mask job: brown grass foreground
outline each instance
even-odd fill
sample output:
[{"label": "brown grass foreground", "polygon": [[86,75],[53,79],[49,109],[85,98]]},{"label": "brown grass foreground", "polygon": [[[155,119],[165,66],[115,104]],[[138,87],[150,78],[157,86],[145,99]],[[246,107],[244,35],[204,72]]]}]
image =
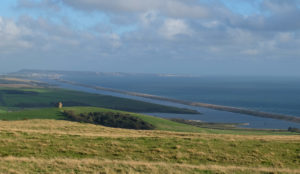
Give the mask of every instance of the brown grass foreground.
[{"label": "brown grass foreground", "polygon": [[243,135],[221,134],[196,133],[174,132],[170,131],[148,130],[134,130],[128,129],[112,128],[98,125],[60,120],[46,120],[32,119],[34,120],[10,121],[0,121],[0,131],[9,131],[18,132],[37,133],[41,134],[72,135],[87,136],[96,137],[110,137],[114,138],[125,137],[163,137],[186,138],[197,138],[210,139],[215,138],[225,140],[251,140],[274,141],[289,141],[300,142],[300,135]]},{"label": "brown grass foreground", "polygon": [[0,158],[0,170],[5,172],[12,173],[29,173],[41,171],[45,172],[62,173],[120,173],[164,173],[164,174],[171,173],[185,173],[200,172],[198,173],[211,171],[213,173],[299,173],[299,170],[296,170],[285,168],[278,169],[280,168],[254,167],[226,166],[216,165],[198,165],[178,164],[174,164],[159,162],[126,161],[116,160],[82,159],[84,160],[72,159],[60,159],[60,158],[48,160],[44,159],[28,158],[7,157],[3,158]]},{"label": "brown grass foreground", "polygon": [[300,173],[300,135],[284,136],[252,135],[229,135],[173,132],[159,131],[141,131],[113,128],[65,121],[47,120],[27,120],[23,121],[0,121],[0,173]]}]

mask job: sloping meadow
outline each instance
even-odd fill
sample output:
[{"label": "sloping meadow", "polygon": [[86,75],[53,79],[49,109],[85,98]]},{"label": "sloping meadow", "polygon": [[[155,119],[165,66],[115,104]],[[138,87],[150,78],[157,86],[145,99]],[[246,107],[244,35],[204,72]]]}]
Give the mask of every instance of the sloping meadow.
[{"label": "sloping meadow", "polygon": [[60,120],[35,120],[11,121],[0,121],[0,173],[31,173],[35,172],[46,173],[151,173],[257,173],[265,172],[268,173],[300,173],[300,156],[299,152],[300,144],[300,137],[297,135],[286,136],[274,135],[230,135],[199,133],[192,133],[174,132],[154,130],[136,130],[113,128],[106,127],[92,124],[72,122]]}]

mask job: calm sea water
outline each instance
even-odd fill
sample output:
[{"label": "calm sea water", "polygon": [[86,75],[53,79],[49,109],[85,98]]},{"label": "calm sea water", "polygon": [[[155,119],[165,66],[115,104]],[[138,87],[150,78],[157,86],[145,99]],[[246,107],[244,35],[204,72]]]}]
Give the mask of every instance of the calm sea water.
[{"label": "calm sea water", "polygon": [[[198,111],[203,114],[179,114],[157,113],[145,113],[151,115],[168,118],[180,118],[192,120],[199,120],[207,122],[233,123],[246,123],[249,125],[241,127],[256,128],[279,129],[286,129],[289,127],[293,127],[300,128],[300,124],[286,121],[267,118],[261,118],[243,114],[220,111],[204,108],[184,105],[176,103],[169,102],[150,99],[134,96],[127,95],[123,94],[100,90],[91,89],[91,88],[84,87],[62,83],[55,81],[51,80],[47,80],[47,82],[66,88],[82,91],[101,94],[127,98],[144,101],[154,103],[172,106],[192,109]],[[76,80],[78,82],[89,84],[98,85],[104,86],[104,85],[93,82],[95,81],[89,82],[86,80],[88,79],[80,80],[77,77]],[[146,92],[145,89],[140,89],[140,92]],[[112,87],[116,88],[118,86],[115,84],[116,86],[105,86],[107,87]],[[74,81],[76,79],[68,79]],[[127,89],[125,88],[119,88],[117,89]],[[178,96],[178,94],[170,97]],[[160,94],[158,93],[152,93],[155,94]]]},{"label": "calm sea water", "polygon": [[146,75],[136,76],[114,77],[90,75],[92,76],[64,76],[65,79],[93,85],[97,85],[105,87],[151,94],[173,98],[184,100],[231,106],[251,109],[268,112],[300,116],[300,78],[283,78],[267,77],[263,78],[253,77],[162,77]]},{"label": "calm sea water", "polygon": [[73,85],[51,81],[50,83],[58,85],[64,88],[88,92],[93,93],[108,95],[139,100],[154,103],[172,106],[178,107],[187,108],[199,111],[202,114],[182,114],[160,113],[146,113],[146,114],[160,117],[169,118],[181,118],[191,120],[199,120],[207,122],[231,123],[247,123],[248,125],[242,127],[254,128],[275,129],[286,129],[289,127],[293,127],[300,128],[300,124],[286,121],[267,118],[261,118],[243,114],[227,112],[198,107],[184,105],[176,103],[150,99],[134,96],[127,95],[123,94],[100,90],[97,90],[89,88]]}]

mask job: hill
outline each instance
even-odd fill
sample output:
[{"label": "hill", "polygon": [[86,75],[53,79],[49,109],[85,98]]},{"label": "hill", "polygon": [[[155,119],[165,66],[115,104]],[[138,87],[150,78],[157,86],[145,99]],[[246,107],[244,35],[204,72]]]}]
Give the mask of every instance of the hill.
[{"label": "hill", "polygon": [[175,132],[155,130],[135,130],[112,128],[91,124],[72,122],[61,120],[38,120],[6,121],[0,121],[0,173],[300,173],[300,158],[299,154],[300,138],[298,135],[285,136],[279,135],[241,135]]}]

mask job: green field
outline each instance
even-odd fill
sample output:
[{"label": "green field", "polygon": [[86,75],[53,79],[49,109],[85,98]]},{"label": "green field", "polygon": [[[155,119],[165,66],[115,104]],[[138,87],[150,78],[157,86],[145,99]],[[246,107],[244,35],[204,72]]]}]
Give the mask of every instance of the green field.
[{"label": "green field", "polygon": [[6,110],[14,110],[22,108],[38,108],[53,107],[59,102],[63,102],[64,106],[94,106],[135,112],[156,112],[179,113],[191,113],[189,114],[197,113],[196,111],[180,108],[166,106],[155,104],[139,101],[134,100],[103,95],[94,94],[82,92],[63,89],[57,88],[6,88],[0,87],[0,107],[6,108]]},{"label": "green field", "polygon": [[7,111],[3,109],[0,108],[0,114],[3,113],[7,113]]},{"label": "green field", "polygon": [[135,113],[131,113],[123,111],[113,110],[104,108],[94,107],[65,107],[62,109],[54,108],[32,109],[11,112],[5,113],[0,114],[0,120],[16,120],[39,119],[53,119],[62,120],[67,119],[63,116],[62,112],[65,110],[69,111],[73,111],[78,114],[82,113],[97,112],[113,112],[126,113],[139,118],[155,126],[155,130],[173,131],[180,132],[188,132],[205,133],[224,134],[228,134],[263,135],[292,135],[297,133],[293,133],[286,131],[280,131],[258,130],[220,130],[216,129],[202,128],[185,124],[180,123],[157,117],[151,116]]}]

